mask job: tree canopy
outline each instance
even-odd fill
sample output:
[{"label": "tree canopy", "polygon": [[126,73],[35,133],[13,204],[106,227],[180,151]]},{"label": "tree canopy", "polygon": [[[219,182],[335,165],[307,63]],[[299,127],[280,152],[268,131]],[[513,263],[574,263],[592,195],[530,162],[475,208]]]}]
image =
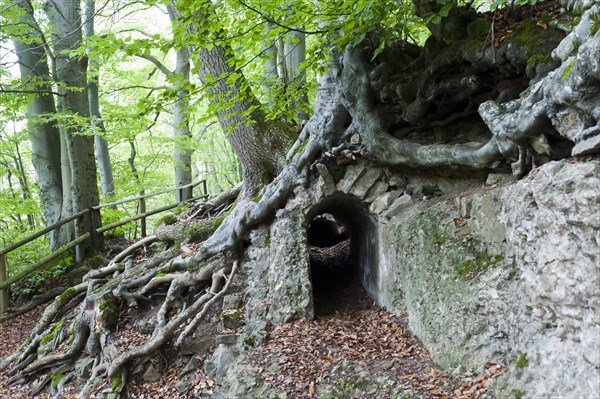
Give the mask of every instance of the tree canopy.
[{"label": "tree canopy", "polygon": [[[38,323],[29,342],[1,364],[23,381],[52,368],[72,373],[76,358],[93,358],[93,369],[81,395],[109,379],[112,391],[124,393],[132,363],[141,364],[167,344],[177,349],[190,339],[212,305],[225,295],[245,259],[252,229],[271,221],[298,188],[318,179],[331,184],[344,167],[358,161],[400,171],[410,170],[450,176],[473,176],[495,171],[521,176],[550,160],[598,153],[598,54],[600,44],[597,6],[578,9],[574,2],[563,1],[566,11],[554,0],[538,5],[536,0],[450,1],[437,0],[391,1],[292,1],[222,0],[101,2],[69,0],[42,2],[0,0],[3,55],[0,73],[1,162],[2,196],[9,206],[0,212],[6,233],[21,234],[97,204],[102,191],[107,201],[169,185],[189,183],[193,175],[210,179],[214,194],[241,181],[243,186],[228,190],[200,206],[191,216],[219,214],[193,231],[161,221],[164,229],[123,251],[57,298]],[[153,300],[153,333],[140,345],[119,353],[109,338],[116,331],[121,307],[134,312]],[[80,220],[50,239],[54,248],[94,227],[94,220]],[[149,260],[137,263],[127,257],[153,240],[168,243]],[[60,329],[59,340],[70,342],[68,351],[37,350]],[[97,181],[96,158],[103,178]],[[179,201],[192,196],[181,191]]]}]

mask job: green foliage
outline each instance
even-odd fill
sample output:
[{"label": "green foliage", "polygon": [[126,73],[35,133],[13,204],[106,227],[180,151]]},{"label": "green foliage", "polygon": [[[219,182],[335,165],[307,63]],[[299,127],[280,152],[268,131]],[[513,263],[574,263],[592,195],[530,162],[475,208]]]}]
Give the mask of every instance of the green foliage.
[{"label": "green foliage", "polygon": [[489,3],[489,7],[493,10],[506,7],[508,6],[512,6],[519,5],[517,6],[528,5],[535,5],[543,2],[546,0],[493,0]]},{"label": "green foliage", "polygon": [[[70,285],[68,273],[73,264],[73,259],[68,253],[52,261],[43,269],[33,273],[11,286],[11,295],[14,299],[23,300],[42,293],[52,287]],[[7,259],[9,276],[16,274],[30,266],[50,253],[49,242],[44,239],[40,238],[8,254]]]},{"label": "green foliage", "polygon": [[513,395],[515,399],[520,399],[524,398],[526,393],[520,390],[516,389],[512,389],[511,392]]}]

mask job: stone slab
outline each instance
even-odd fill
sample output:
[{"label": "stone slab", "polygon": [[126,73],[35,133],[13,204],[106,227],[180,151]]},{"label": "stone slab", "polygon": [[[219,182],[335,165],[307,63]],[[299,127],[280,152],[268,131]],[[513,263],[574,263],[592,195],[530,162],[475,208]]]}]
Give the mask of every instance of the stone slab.
[{"label": "stone slab", "polygon": [[367,168],[363,162],[358,164],[349,166],[347,169],[345,174],[341,181],[338,183],[337,188],[340,191],[344,193],[348,193],[353,186],[358,180],[365,172]]},{"label": "stone slab", "polygon": [[351,194],[362,199],[366,196],[368,192],[375,184],[381,178],[383,171],[378,168],[368,168],[362,176],[358,180],[353,186],[350,191],[350,195]]}]

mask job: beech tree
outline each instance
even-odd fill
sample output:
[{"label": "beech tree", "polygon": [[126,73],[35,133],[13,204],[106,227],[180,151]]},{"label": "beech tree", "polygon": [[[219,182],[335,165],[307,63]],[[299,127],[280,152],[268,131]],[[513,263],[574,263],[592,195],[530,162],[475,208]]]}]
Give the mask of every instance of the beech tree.
[{"label": "beech tree", "polygon": [[[99,96],[99,62],[95,59],[93,55],[88,54],[88,72],[87,85],[89,108],[91,119],[90,123],[94,132],[94,141],[101,181],[102,194],[104,198],[114,196],[115,193],[114,180],[110,158],[108,143],[104,137],[106,130],[100,113]],[[95,37],[95,30],[94,23],[96,16],[95,0],[87,0],[85,3],[85,19],[83,22],[83,27],[85,35],[88,39]]]},{"label": "beech tree", "polygon": [[[52,45],[54,53],[55,74],[61,95],[59,101],[62,114],[68,160],[70,168],[70,189],[74,214],[99,204],[94,147],[94,137],[88,134],[89,112],[89,106],[87,90],[87,59],[73,56],[69,53],[82,46],[82,23],[80,2],[76,0],[63,0],[50,2],[47,11],[52,28]],[[77,236],[90,231],[96,227],[89,212],[82,221],[76,220],[75,227]],[[91,248],[91,242],[87,241],[87,246]],[[83,257],[83,253],[78,256]]]},{"label": "beech tree", "polygon": [[[48,44],[41,29],[34,17],[34,9],[28,1],[16,1],[15,23],[10,33],[18,58],[22,84],[24,89],[33,91],[31,101],[27,106],[28,130],[32,148],[32,159],[39,183],[42,202],[45,211],[46,223],[50,225],[56,223],[63,216],[63,179],[61,169],[61,141],[57,120],[53,117],[56,113],[56,107],[53,94],[53,89],[48,62]],[[52,233],[50,237],[52,247],[57,248],[63,243],[68,242],[68,236]]]},{"label": "beech tree", "polygon": [[[515,32],[502,31],[503,41],[490,40],[499,28],[491,14],[479,14],[467,5],[458,8],[453,2],[415,1],[415,5],[399,2],[318,2],[318,21],[287,20],[288,30],[301,21],[306,32],[315,32],[327,47],[313,113],[290,149],[290,128],[279,121],[270,120],[244,76],[213,3],[205,1],[172,3],[184,24],[175,28],[175,42],[189,43],[194,69],[206,89],[206,94],[243,167],[244,186],[240,195],[237,188],[199,206],[199,213],[237,198],[235,205],[209,237],[202,235],[197,252],[176,245],[141,263],[125,259],[142,246],[157,240],[179,243],[181,230],[171,226],[137,243],[115,256],[106,267],[91,271],[82,282],[68,290],[48,307],[24,346],[0,364],[0,370],[9,367],[15,381],[26,382],[50,369],[73,374],[75,360],[83,356],[93,359],[93,367],[80,396],[84,397],[98,384],[107,383],[114,392],[125,393],[132,366],[142,364],[167,345],[175,351],[191,340],[194,332],[213,304],[229,290],[248,246],[248,234],[257,226],[270,223],[298,186],[305,184],[328,162],[362,159],[377,164],[431,172],[441,169],[459,174],[501,170],[520,176],[543,162],[573,155],[597,154],[600,69],[597,56],[600,52],[600,35],[597,23],[598,5],[584,7],[582,18],[574,18],[577,36],[564,31],[563,27],[522,21]],[[152,333],[142,344],[119,352],[111,334],[118,329],[120,308],[135,313],[138,306],[150,302],[157,306]],[[269,9],[250,4],[249,14],[265,23],[284,20],[274,14],[290,15],[288,9]],[[40,351],[42,340],[53,336],[69,344],[67,351]],[[431,34],[424,43],[410,41],[420,20],[426,22]],[[581,125],[581,136],[568,137],[565,122]],[[64,317],[64,310],[76,307],[78,311]],[[573,2],[563,1],[564,6],[573,11]],[[300,2],[298,11],[309,5]]]}]

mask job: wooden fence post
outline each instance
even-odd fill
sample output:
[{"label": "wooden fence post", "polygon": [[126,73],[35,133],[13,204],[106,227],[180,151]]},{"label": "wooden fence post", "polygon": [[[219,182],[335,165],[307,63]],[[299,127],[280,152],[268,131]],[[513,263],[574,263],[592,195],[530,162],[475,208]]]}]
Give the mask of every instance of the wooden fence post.
[{"label": "wooden fence post", "polygon": [[[143,217],[140,222],[141,226],[141,234],[142,238],[147,236],[146,232],[147,234],[146,227],[146,217]],[[146,213],[146,203],[144,198],[140,198],[139,203],[139,213],[142,214]]]},{"label": "wooden fence post", "polygon": [[205,178],[202,182],[203,188],[203,193],[205,196],[208,195],[207,186],[207,182]]},{"label": "wooden fence post", "polygon": [[[6,310],[8,306],[9,296],[8,298],[9,288],[7,288],[0,290],[0,315],[2,315]],[[7,269],[6,254],[2,253],[4,254],[0,254],[0,282],[6,281],[7,277]]]},{"label": "wooden fence post", "polygon": [[91,220],[92,230],[91,232],[93,245],[96,251],[100,251],[102,244],[102,240],[103,236],[102,233],[98,233],[97,228],[100,224],[101,216],[100,209],[89,208]]},{"label": "wooden fence post", "polygon": [[[82,243],[79,243],[75,248],[75,262],[77,263],[81,262],[84,258],[85,254],[84,252],[84,248]],[[84,221],[83,222],[84,215],[80,215],[76,220],[75,218],[75,230],[74,228],[75,233],[74,235],[75,239],[79,238],[79,234],[81,231]]]}]

